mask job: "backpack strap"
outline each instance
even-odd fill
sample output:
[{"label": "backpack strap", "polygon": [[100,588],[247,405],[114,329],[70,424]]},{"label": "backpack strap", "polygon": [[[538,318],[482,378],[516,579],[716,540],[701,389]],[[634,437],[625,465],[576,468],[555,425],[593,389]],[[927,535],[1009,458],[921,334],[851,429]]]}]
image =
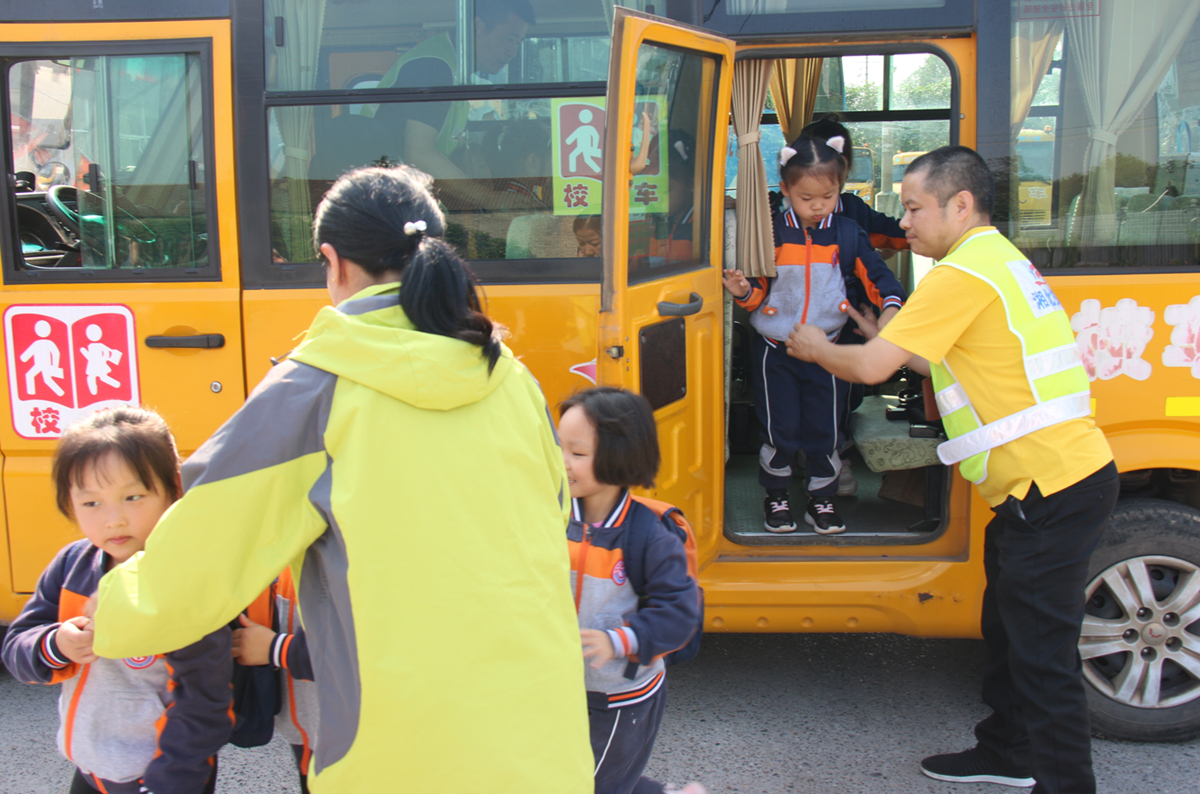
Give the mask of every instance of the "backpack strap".
[{"label": "backpack strap", "polygon": [[[623,560],[627,578],[636,595],[641,599],[645,597],[645,559],[654,527],[654,523],[632,520],[627,523],[623,544]],[[682,516],[682,511],[678,507],[671,506],[661,514],[655,513],[659,521],[686,543],[686,534],[676,523],[672,513],[677,513]],[[636,676],[639,662],[629,661],[624,672],[626,679],[633,680]],[[654,512],[654,508],[639,501],[642,505]]]},{"label": "backpack strap", "polygon": [[839,264],[845,280],[849,282],[857,279],[855,264],[857,259],[858,237],[859,225],[848,216],[835,215],[832,216],[837,238],[839,253]]}]

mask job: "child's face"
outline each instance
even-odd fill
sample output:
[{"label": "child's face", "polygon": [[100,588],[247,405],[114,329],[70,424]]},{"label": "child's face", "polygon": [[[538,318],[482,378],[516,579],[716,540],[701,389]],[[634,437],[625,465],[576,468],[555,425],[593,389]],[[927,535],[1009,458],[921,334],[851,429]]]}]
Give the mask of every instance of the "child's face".
[{"label": "child's face", "polygon": [[578,248],[577,257],[597,257],[601,256],[601,248],[602,238],[600,233],[590,228],[585,228],[575,232],[577,238]]},{"label": "child's face", "polygon": [[835,211],[841,187],[835,180],[816,177],[806,173],[790,185],[781,184],[780,189],[783,195],[790,199],[791,205],[804,226],[817,226],[826,217]]},{"label": "child's face", "polygon": [[573,406],[564,413],[559,422],[558,432],[572,498],[584,499],[612,487],[597,481],[594,474],[594,462],[598,438],[594,427],[581,406]]},{"label": "child's face", "polygon": [[71,486],[70,499],[76,522],[87,539],[94,545],[111,556],[116,563],[122,563],[144,548],[147,538],[171,503],[164,486],[155,480],[155,489],[147,489],[133,469],[118,455],[111,453],[83,470],[80,484]]}]

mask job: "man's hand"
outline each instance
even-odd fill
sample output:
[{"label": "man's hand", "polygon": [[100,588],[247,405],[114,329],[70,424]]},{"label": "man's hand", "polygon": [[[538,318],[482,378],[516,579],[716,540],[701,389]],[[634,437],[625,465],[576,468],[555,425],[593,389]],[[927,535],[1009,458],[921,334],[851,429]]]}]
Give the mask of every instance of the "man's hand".
[{"label": "man's hand", "polygon": [[750,283],[742,272],[737,270],[723,270],[723,275],[722,279],[725,289],[729,291],[736,299],[741,300],[745,298],[750,294],[751,288]]},{"label": "man's hand", "polygon": [[83,616],[73,617],[62,623],[56,631],[55,641],[59,651],[69,660],[78,664],[89,664],[99,659],[93,652],[93,642],[94,626],[91,619]]},{"label": "man's hand", "polygon": [[235,629],[232,636],[232,654],[239,664],[246,666],[264,665],[270,663],[270,653],[271,645],[277,634],[268,627],[258,624],[244,614],[239,614],[239,623],[243,628]]},{"label": "man's hand", "polygon": [[825,332],[818,326],[797,323],[789,334],[786,343],[788,354],[801,360],[812,362],[816,362],[817,351],[821,346],[830,344]]},{"label": "man's hand", "polygon": [[606,631],[590,629],[584,629],[580,631],[584,658],[593,669],[600,669],[608,662],[616,658],[616,654],[610,637]]},{"label": "man's hand", "polygon": [[857,327],[854,332],[868,340],[875,337],[880,330],[880,326],[869,306],[865,303],[860,305],[861,311],[848,304],[847,305],[846,314],[856,323]]}]

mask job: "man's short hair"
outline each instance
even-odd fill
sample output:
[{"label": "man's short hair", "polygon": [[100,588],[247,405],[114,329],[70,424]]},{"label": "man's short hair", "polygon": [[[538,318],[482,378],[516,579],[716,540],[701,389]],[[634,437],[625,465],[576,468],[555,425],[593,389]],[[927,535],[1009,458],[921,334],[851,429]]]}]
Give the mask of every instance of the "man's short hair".
[{"label": "man's short hair", "polygon": [[535,23],[535,15],[529,0],[476,0],[474,16],[483,21],[486,29],[490,31],[507,20],[510,13],[516,16],[532,27]]},{"label": "man's short hair", "polygon": [[972,149],[962,146],[945,146],[926,153],[912,161],[905,174],[925,172],[925,190],[936,195],[940,207],[945,207],[947,202],[960,192],[965,191],[972,194],[977,212],[990,219],[995,198],[995,185],[991,172],[982,157]]}]

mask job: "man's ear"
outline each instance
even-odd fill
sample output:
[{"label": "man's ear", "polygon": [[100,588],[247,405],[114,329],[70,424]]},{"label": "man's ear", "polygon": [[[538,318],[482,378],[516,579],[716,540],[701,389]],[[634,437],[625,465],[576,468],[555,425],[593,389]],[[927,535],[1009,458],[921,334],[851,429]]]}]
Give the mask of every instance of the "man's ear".
[{"label": "man's ear", "polygon": [[974,213],[975,205],[974,195],[969,191],[963,190],[957,193],[951,200],[951,207],[956,217],[961,218],[966,218],[970,216]]}]

